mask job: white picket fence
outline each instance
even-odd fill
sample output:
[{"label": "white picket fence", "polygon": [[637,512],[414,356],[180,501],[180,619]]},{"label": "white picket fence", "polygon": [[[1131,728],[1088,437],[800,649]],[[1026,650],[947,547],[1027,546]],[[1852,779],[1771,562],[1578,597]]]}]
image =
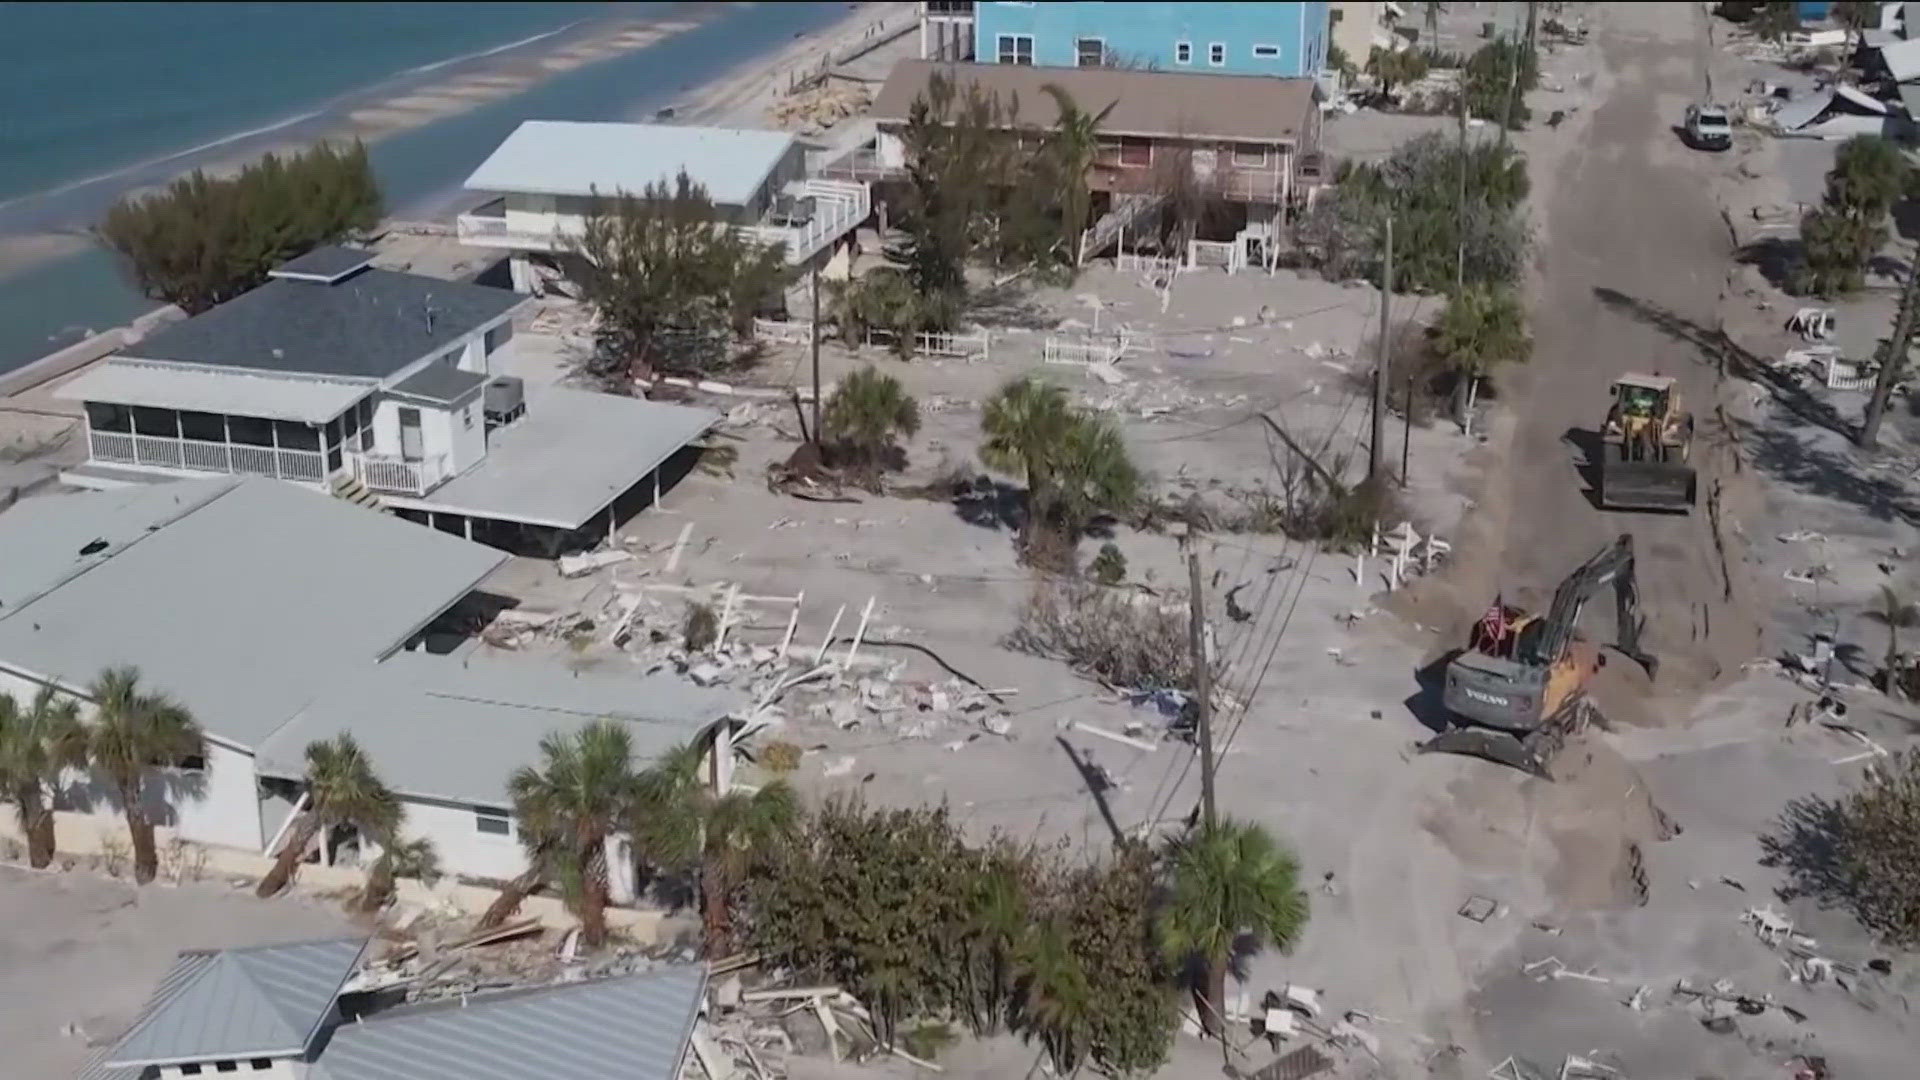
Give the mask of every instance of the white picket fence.
[{"label": "white picket fence", "polygon": [[[990,357],[990,335],[984,328],[970,333],[952,332],[918,332],[915,336],[914,354],[965,359],[969,361],[977,359],[984,360]],[[868,328],[864,341],[870,346],[891,347],[895,339],[895,332],[882,328]]]},{"label": "white picket fence", "polygon": [[1112,336],[1084,336],[1076,337],[1048,336],[1043,342],[1043,359],[1045,363],[1081,366],[1092,364],[1114,364],[1124,356],[1129,346],[1125,334]]},{"label": "white picket fence", "polygon": [[1183,270],[1182,262],[1175,256],[1147,255],[1122,251],[1116,254],[1116,269],[1123,271],[1149,272],[1159,275],[1171,276]]},{"label": "white picket fence", "polygon": [[1244,247],[1240,243],[1196,240],[1190,240],[1187,265],[1189,269],[1207,266],[1221,267],[1231,273],[1244,268],[1246,264]]},{"label": "white picket fence", "polygon": [[807,344],[811,341],[812,323],[808,321],[775,320],[755,318],[752,325],[755,336],[767,341],[779,344]]}]

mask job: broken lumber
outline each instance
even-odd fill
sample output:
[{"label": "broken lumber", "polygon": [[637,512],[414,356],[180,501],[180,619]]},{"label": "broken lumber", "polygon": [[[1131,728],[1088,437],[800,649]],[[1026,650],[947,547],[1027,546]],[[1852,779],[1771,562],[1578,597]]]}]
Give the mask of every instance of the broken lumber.
[{"label": "broken lumber", "polygon": [[496,943],[539,932],[540,928],[540,920],[536,917],[530,917],[523,920],[476,933],[450,943],[445,947],[449,951],[460,951],[470,948]]}]

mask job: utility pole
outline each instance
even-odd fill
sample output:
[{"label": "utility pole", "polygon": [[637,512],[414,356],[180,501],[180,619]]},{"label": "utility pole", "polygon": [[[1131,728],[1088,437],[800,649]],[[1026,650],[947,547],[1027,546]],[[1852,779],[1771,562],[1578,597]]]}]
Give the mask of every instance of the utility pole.
[{"label": "utility pole", "polygon": [[1406,399],[1403,418],[1403,441],[1402,466],[1400,476],[1400,485],[1403,490],[1407,487],[1410,463],[1411,416],[1414,403],[1415,381],[1411,372],[1406,381]]},{"label": "utility pole", "polygon": [[810,327],[810,346],[813,402],[812,406],[813,438],[817,445],[824,446],[825,442],[821,424],[820,339],[820,317],[818,268],[816,264],[809,272],[809,288],[811,312]]},{"label": "utility pole", "polygon": [[1202,802],[1203,822],[1210,832],[1216,822],[1215,771],[1211,724],[1212,717],[1210,671],[1205,651],[1205,621],[1200,564],[1197,552],[1190,551],[1188,558],[1190,577],[1190,649],[1193,668],[1197,709],[1196,728],[1201,757]]},{"label": "utility pole", "polygon": [[1385,428],[1388,369],[1390,358],[1390,312],[1393,276],[1393,224],[1389,215],[1385,227],[1381,289],[1379,342],[1374,379],[1368,478],[1377,482],[1382,478],[1385,467]]},{"label": "utility pole", "polygon": [[1458,139],[1458,195],[1456,205],[1456,297],[1464,292],[1464,278],[1466,235],[1465,207],[1467,202],[1468,170],[1467,136],[1468,124],[1468,106],[1466,94],[1462,92],[1459,96]]}]

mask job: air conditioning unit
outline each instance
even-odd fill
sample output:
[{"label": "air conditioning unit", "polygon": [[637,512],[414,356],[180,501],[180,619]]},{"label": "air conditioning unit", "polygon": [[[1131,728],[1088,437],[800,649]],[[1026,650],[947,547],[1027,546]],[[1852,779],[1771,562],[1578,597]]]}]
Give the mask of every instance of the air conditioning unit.
[{"label": "air conditioning unit", "polygon": [[517,377],[503,376],[491,380],[485,387],[483,398],[483,407],[486,419],[492,425],[509,423],[525,412],[525,394],[524,381]]}]

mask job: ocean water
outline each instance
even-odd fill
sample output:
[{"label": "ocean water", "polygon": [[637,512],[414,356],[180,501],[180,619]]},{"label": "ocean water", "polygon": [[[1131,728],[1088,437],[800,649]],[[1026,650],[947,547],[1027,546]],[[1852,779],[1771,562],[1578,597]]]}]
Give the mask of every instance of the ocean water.
[{"label": "ocean water", "polygon": [[[548,48],[605,20],[682,17],[707,21],[659,44],[556,75],[519,93],[374,143],[372,158],[391,212],[402,217],[457,211],[459,182],[523,119],[635,119],[743,63],[845,15],[845,3],[713,4],[496,3],[174,4],[0,4],[0,149],[0,251],[10,235],[82,231],[118,194],[260,145],[323,133],[330,118],[360,102],[488,63],[489,55]],[[156,306],[130,291],[105,253],[90,250],[12,270],[0,263],[0,372]]]}]

